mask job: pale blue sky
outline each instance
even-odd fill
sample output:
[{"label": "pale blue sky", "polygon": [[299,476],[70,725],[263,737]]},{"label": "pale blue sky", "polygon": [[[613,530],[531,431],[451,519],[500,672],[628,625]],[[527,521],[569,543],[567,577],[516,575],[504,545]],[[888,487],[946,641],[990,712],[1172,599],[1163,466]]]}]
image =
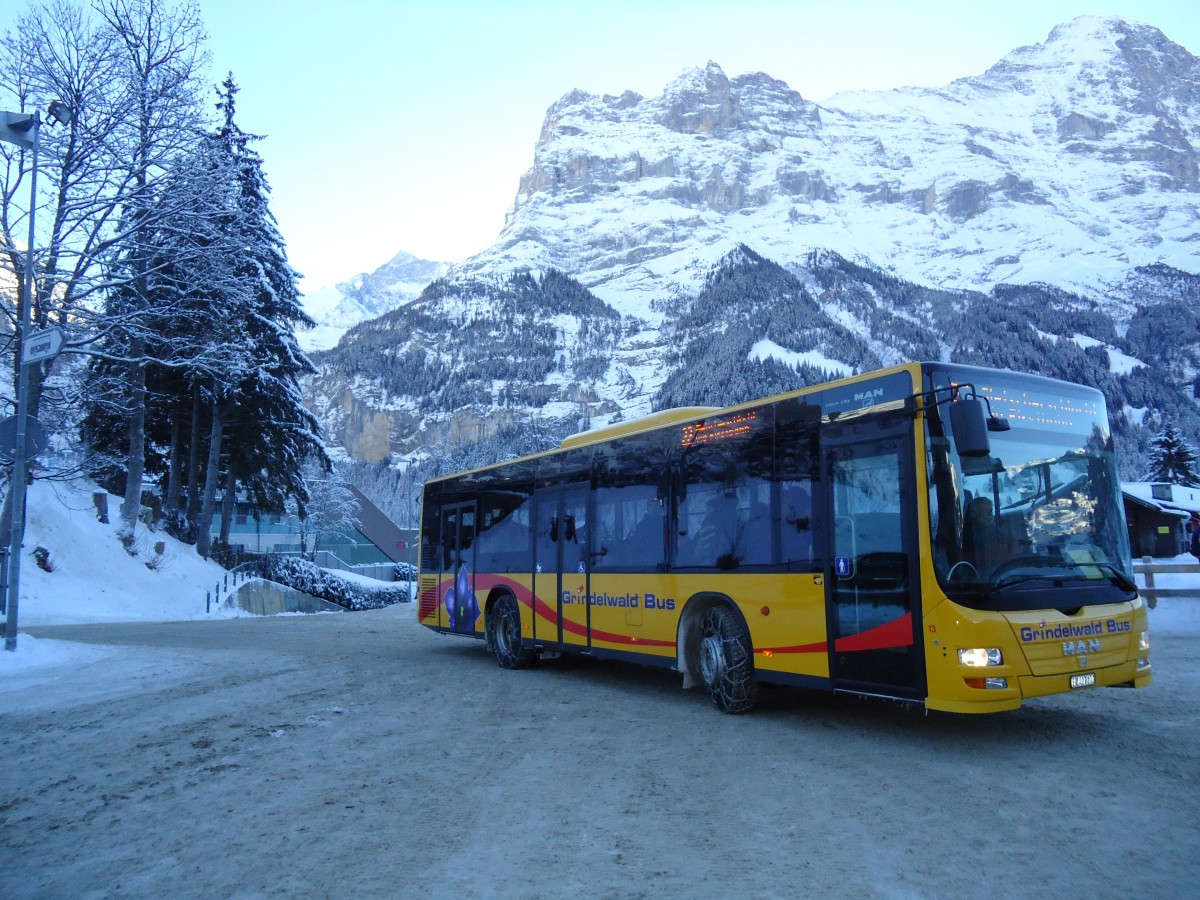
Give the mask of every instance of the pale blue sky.
[{"label": "pale blue sky", "polygon": [[215,83],[231,68],[240,85],[239,120],[245,130],[268,136],[259,145],[273,189],[273,204],[294,266],[306,275],[303,289],[314,290],[379,266],[401,249],[431,259],[459,260],[487,246],[498,234],[522,173],[529,167],[546,108],[574,87],[600,94],[631,89],[652,97],[684,69],[716,61],[730,77],[757,70],[783,80],[808,99],[821,100],[840,90],[940,84],[981,72],[1015,47],[1044,41],[1053,26],[1085,13],[1114,14],[1153,25],[1194,53],[1200,54],[1200,20],[1194,0],[1021,0],[904,2],[900,0],[606,0],[596,3],[451,0],[289,0],[199,0],[210,38]]}]

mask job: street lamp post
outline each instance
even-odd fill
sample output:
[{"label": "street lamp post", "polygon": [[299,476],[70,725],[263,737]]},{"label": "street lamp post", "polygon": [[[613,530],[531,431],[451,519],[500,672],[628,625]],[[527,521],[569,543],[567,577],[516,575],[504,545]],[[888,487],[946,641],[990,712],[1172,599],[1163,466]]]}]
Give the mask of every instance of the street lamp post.
[{"label": "street lamp post", "polygon": [[[8,552],[4,574],[8,576],[0,594],[5,614],[5,650],[15,651],[17,640],[17,616],[22,542],[24,535],[27,469],[29,445],[29,386],[30,366],[56,355],[61,348],[63,337],[61,329],[53,328],[35,335],[32,329],[32,310],[35,298],[34,248],[41,119],[37,110],[30,113],[0,112],[0,139],[32,151],[28,239],[23,289],[24,303],[19,302],[20,312],[14,347],[17,363],[15,367],[18,397],[13,467],[9,508],[11,516]],[[48,110],[49,124],[70,122],[73,111],[60,100],[50,101]]]},{"label": "street lamp post", "polygon": [[16,372],[18,391],[16,438],[10,489],[11,493],[10,509],[11,517],[8,553],[5,620],[5,650],[16,650],[21,547],[23,541],[26,493],[29,379],[23,344],[30,335],[35,282],[34,275],[34,252],[40,120],[38,111],[28,114],[3,113],[4,121],[0,139],[32,150],[32,156],[27,256],[23,282],[23,295],[14,350],[18,357]]}]

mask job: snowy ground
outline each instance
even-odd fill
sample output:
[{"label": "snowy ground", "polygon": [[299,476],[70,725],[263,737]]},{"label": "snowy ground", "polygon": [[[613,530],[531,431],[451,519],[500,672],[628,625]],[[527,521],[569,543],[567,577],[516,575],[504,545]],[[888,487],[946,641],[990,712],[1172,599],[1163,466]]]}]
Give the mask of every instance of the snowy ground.
[{"label": "snowy ground", "polygon": [[[93,538],[116,540],[97,523],[67,533],[40,500],[29,521],[60,566],[23,580],[20,647],[0,660],[0,897],[307,896],[596,897],[935,897],[979,894],[1004,897],[1191,897],[1200,881],[1200,782],[1200,600],[1165,598],[1151,614],[1155,683],[1144,691],[1098,690],[1033,701],[1017,712],[986,717],[931,715],[901,705],[773,689],[750,717],[720,716],[698,692],[681,692],[675,673],[586,659],[563,660],[523,672],[500,671],[478,642],[432,634],[416,625],[411,605],[363,613],[198,621],[211,572],[179,546],[165,573],[111,551],[79,564]],[[195,582],[140,579],[154,577],[195,572]]]}]

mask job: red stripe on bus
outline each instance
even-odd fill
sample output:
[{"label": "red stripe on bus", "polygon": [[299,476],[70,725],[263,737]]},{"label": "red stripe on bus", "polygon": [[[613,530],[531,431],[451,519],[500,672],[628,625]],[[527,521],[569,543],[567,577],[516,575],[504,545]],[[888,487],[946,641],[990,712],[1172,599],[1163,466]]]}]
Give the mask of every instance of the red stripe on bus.
[{"label": "red stripe on bus", "polygon": [[912,614],[908,613],[899,618],[861,633],[839,638],[835,642],[835,650],[839,652],[851,652],[909,646],[913,645],[912,622]]},{"label": "red stripe on bus", "polygon": [[[911,612],[901,617],[866,631],[837,639],[835,645],[836,652],[852,652],[909,646],[913,644]],[[520,603],[556,626],[560,623],[557,611],[543,600],[539,599],[525,586],[509,578],[498,575],[482,574],[475,577],[475,589],[490,590],[498,585],[509,588]],[[639,638],[635,636],[605,632],[592,629],[591,640],[632,646],[665,647],[676,646],[674,641]],[[772,653],[824,653],[828,651],[828,642],[815,642],[810,644],[781,647],[755,648],[755,654]],[[561,623],[563,630],[581,638],[589,636],[587,626],[564,618]],[[440,595],[442,586],[443,582],[437,587]]]},{"label": "red stripe on bus", "polygon": [[[560,624],[557,610],[535,596],[524,586],[508,578],[494,575],[481,575],[476,577],[476,589],[487,590],[497,586],[503,586],[510,589],[519,602],[554,625]],[[675,641],[647,639],[601,631],[591,629],[591,640],[636,646],[669,647],[675,646]],[[564,618],[561,622],[564,631],[585,639],[589,632],[585,625]]]}]

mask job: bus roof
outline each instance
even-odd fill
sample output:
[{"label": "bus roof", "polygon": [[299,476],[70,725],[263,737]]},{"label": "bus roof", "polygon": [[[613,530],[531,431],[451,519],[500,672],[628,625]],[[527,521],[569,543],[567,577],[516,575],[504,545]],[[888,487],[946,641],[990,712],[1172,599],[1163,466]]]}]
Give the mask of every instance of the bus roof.
[{"label": "bus roof", "polygon": [[[571,435],[562,440],[559,447],[521,457],[521,461],[549,456],[564,450],[584,447],[619,437],[640,433],[679,422],[703,418],[717,413],[726,414],[761,404],[774,402],[790,397],[798,397],[899,372],[910,372],[915,378],[925,364],[921,362],[907,362],[882,369],[865,372],[830,381],[724,407],[697,406],[668,409],[629,421]],[[470,470],[431,477],[427,481],[431,483],[447,480],[519,461],[514,459],[486,465]]]},{"label": "bus roof", "polygon": [[560,445],[563,450],[630,435],[682,421],[700,418],[717,412],[720,408],[707,406],[692,406],[664,410],[631,420],[571,435],[563,439]]}]

